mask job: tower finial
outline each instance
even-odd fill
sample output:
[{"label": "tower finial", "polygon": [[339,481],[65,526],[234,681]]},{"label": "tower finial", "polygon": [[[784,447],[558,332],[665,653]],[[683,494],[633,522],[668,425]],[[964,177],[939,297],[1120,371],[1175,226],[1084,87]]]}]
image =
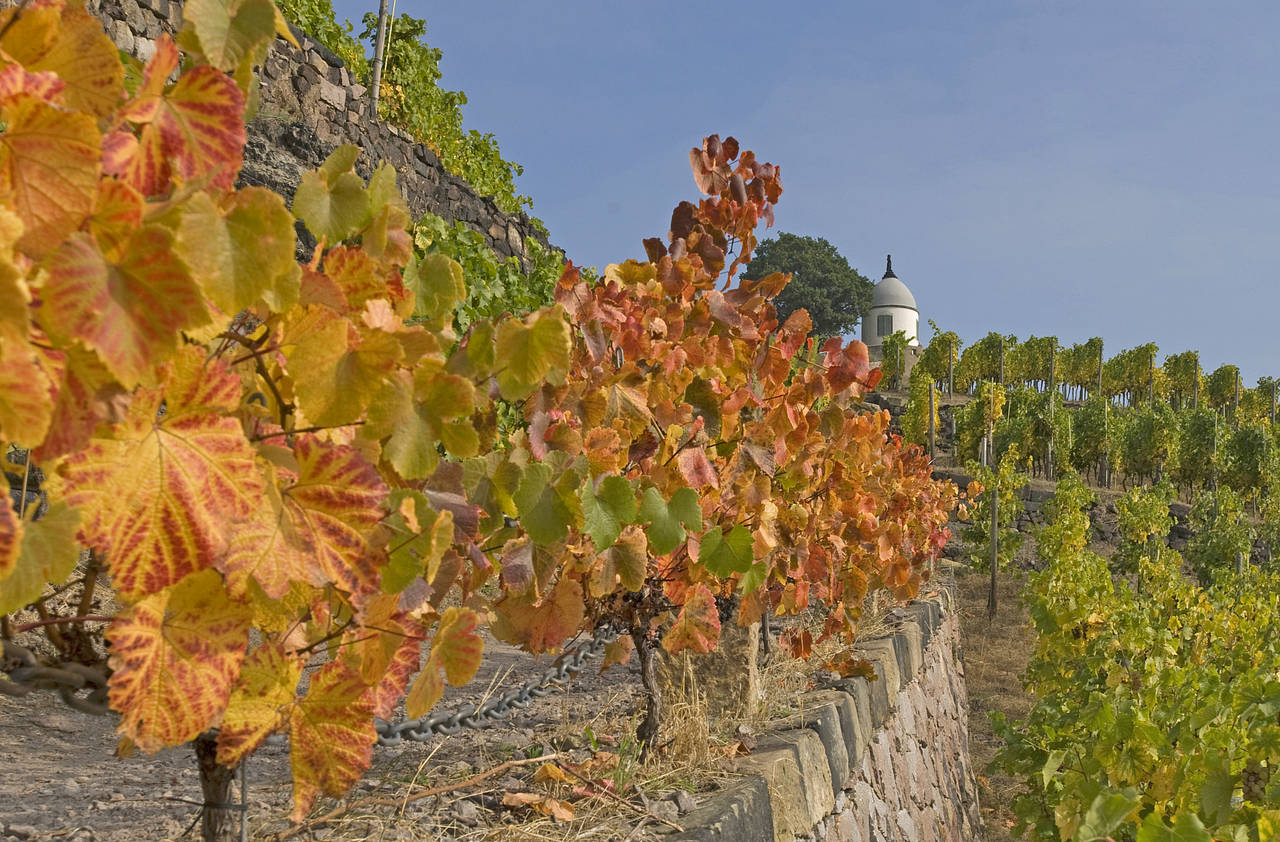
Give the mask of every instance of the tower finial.
[{"label": "tower finial", "polygon": [[891,254],[888,254],[886,260],[886,270],[884,275],[882,279],[892,277],[897,278],[892,269]]}]

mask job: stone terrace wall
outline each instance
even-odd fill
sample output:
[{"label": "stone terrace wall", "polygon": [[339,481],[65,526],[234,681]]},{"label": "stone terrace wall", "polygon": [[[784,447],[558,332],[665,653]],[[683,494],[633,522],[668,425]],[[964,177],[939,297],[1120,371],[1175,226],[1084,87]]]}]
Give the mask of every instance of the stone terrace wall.
[{"label": "stone terrace wall", "polygon": [[743,779],[680,819],[685,832],[669,836],[670,841],[715,840],[719,842],[764,842],[798,839],[820,842],[972,842],[983,838],[976,784],[968,751],[967,699],[957,617],[945,614],[938,600],[911,604],[901,629],[892,636],[862,644],[864,656],[876,666],[877,680],[849,679],[808,695],[806,710],[760,740],[752,754],[736,762]]},{"label": "stone terrace wall", "polygon": [[[261,104],[257,118],[248,125],[242,182],[267,187],[290,201],[304,171],[317,167],[332,150],[343,143],[355,144],[365,151],[357,168],[367,177],[380,161],[386,160],[398,171],[400,187],[415,218],[429,211],[451,222],[462,221],[481,233],[500,257],[517,256],[525,264],[528,237],[547,245],[546,236],[534,229],[526,214],[506,214],[491,199],[479,195],[462,179],[446,171],[434,153],[389,124],[370,117],[365,87],[357,84],[338,56],[295,28],[301,50],[278,38],[260,72]],[[144,61],[150,58],[160,33],[174,34],[181,22],[181,4],[172,0],[89,0],[87,8],[101,19],[117,47]],[[14,0],[0,0],[0,5],[11,5]]]}]

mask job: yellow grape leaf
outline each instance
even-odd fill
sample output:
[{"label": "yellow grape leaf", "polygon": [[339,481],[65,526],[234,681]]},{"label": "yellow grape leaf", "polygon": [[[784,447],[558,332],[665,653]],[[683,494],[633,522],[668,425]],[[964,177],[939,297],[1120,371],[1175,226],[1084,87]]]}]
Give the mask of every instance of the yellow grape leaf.
[{"label": "yellow grape leaf", "polygon": [[20,243],[21,250],[34,257],[41,257],[79,227],[92,211],[101,169],[101,139],[95,119],[89,114],[70,112],[33,98],[21,98],[1,110],[7,124],[0,136],[0,204],[13,209],[24,222],[25,230]]},{"label": "yellow grape leaf", "polygon": [[717,646],[721,628],[718,611],[713,594],[705,585],[698,584],[690,588],[673,627],[663,636],[662,645],[672,655],[688,649],[698,653],[708,653]]},{"label": "yellow grape leaf", "polygon": [[233,70],[261,44],[275,36],[276,12],[271,0],[188,0],[181,9],[185,33],[193,31],[200,50],[211,65],[225,71]]},{"label": "yellow grape leaf", "polygon": [[361,436],[372,441],[384,440],[382,450],[383,457],[403,479],[424,479],[433,474],[440,460],[435,445],[438,440],[438,431],[425,414],[422,405],[415,399],[412,374],[405,371],[395,372],[383,385],[370,404],[367,423],[360,430]]},{"label": "yellow grape leaf", "polygon": [[315,236],[335,244],[360,232],[373,219],[370,200],[363,181],[352,169],[360,151],[353,145],[344,145],[337,148],[318,169],[304,173],[294,197],[292,210],[296,218],[302,221]]},{"label": "yellow grape leaf", "polygon": [[73,345],[65,350],[65,362],[55,384],[56,398],[51,406],[52,418],[47,436],[32,454],[37,461],[48,461],[85,448],[100,422],[123,415],[131,398],[108,372],[94,353],[79,345]]},{"label": "yellow grape leaf", "polygon": [[384,628],[397,629],[397,634],[381,634],[379,644],[388,650],[389,658],[375,678],[376,683],[372,695],[375,717],[389,719],[400,701],[404,696],[413,672],[418,669],[420,662],[421,630],[404,618],[391,620]]},{"label": "yellow grape leaf", "polygon": [[223,567],[233,593],[243,593],[248,575],[258,582],[268,597],[283,598],[293,581],[300,580],[319,586],[331,583],[343,588],[360,602],[376,592],[379,586],[377,559],[368,538],[384,515],[383,504],[388,490],[373,467],[352,447],[326,443],[311,435],[299,435],[294,442],[294,455],[299,469],[295,481],[285,484],[278,498],[268,494],[268,502],[252,521],[235,528]]},{"label": "yellow grape leaf", "polygon": [[591,596],[598,597],[613,593],[619,582],[625,590],[635,592],[643,586],[647,569],[648,541],[642,528],[634,523],[623,528],[619,539],[600,555],[600,559],[589,582]]},{"label": "yellow grape leaf", "polygon": [[[66,502],[82,510],[81,541],[104,553],[118,594],[130,600],[164,589],[196,571],[212,566],[225,552],[233,523],[251,515],[262,500],[263,480],[239,421],[226,414],[240,405],[241,383],[220,360],[205,364],[203,351],[189,346],[164,367],[163,386],[136,395],[124,421],[115,428],[115,439],[96,439],[85,449],[69,457],[60,470],[67,482]],[[157,415],[162,399],[166,412]]]},{"label": "yellow grape leaf", "polygon": [[444,554],[452,544],[454,536],[453,514],[450,510],[437,511],[420,492],[404,489],[396,489],[390,493],[392,505],[397,510],[383,523],[391,532],[389,560],[382,573],[382,588],[385,593],[401,593],[416,577],[431,582],[435,577]]},{"label": "yellow grape leaf", "polygon": [[443,614],[432,641],[431,652],[427,662],[406,699],[406,713],[411,718],[422,716],[438,701],[443,692],[443,680],[456,687],[470,682],[480,666],[483,649],[483,641],[478,632],[479,617],[472,609],[450,606]]},{"label": "yellow grape leaf", "polygon": [[290,718],[291,760],[294,807],[290,818],[300,822],[321,792],[335,797],[343,795],[370,765],[376,734],[373,721],[373,705],[366,685],[355,671],[345,661],[330,661],[311,676],[307,694],[296,703]]},{"label": "yellow grape leaf", "polygon": [[286,326],[283,344],[289,371],[294,375],[294,387],[300,409],[310,423],[317,425],[339,425],[352,423],[360,419],[383,382],[403,357],[403,348],[390,333],[374,329],[362,329],[323,306],[310,306]]},{"label": "yellow grape leaf", "polygon": [[261,644],[245,658],[220,725],[217,741],[217,761],[224,766],[234,767],[269,736],[284,727],[295,699],[297,688],[302,672],[302,658],[287,651],[284,644],[273,641]]},{"label": "yellow grape leaf", "polygon": [[[62,95],[65,105],[74,110],[87,112],[96,117],[108,116],[118,107],[124,95],[123,68],[117,49],[105,32],[101,21],[80,5],[69,3],[61,6],[61,16],[55,27],[56,36],[50,39],[29,37],[23,32],[10,30],[0,42],[0,46],[10,58],[25,67],[30,72],[53,72],[65,85]],[[22,17],[31,13],[24,9]]]},{"label": "yellow grape leaf", "polygon": [[575,783],[575,779],[556,764],[547,762],[541,765],[535,772],[532,778],[534,782],[543,783],[562,783],[571,784]]},{"label": "yellow grape leaf", "polygon": [[59,366],[22,338],[6,338],[0,335],[0,440],[12,442],[25,447],[34,447],[43,441],[50,428],[56,391],[53,378],[60,378],[62,373]]},{"label": "yellow grape leaf", "polygon": [[141,228],[130,239],[118,263],[108,262],[91,237],[79,232],[67,239],[49,261],[49,276],[43,288],[43,320],[55,334],[69,342],[77,339],[96,352],[113,375],[128,388],[134,387],[178,346],[181,330],[208,322],[208,313],[199,289],[173,251],[173,234],[164,227],[153,225]]},{"label": "yellow grape leaf", "polygon": [[90,231],[104,254],[108,255],[111,260],[118,260],[120,250],[130,239],[135,231],[141,227],[144,204],[143,197],[134,188],[116,179],[103,179],[99,184],[90,225]]},{"label": "yellow grape leaf", "polygon": [[263,298],[274,311],[283,312],[298,301],[301,271],[294,254],[296,240],[292,216],[278,195],[264,188],[248,187],[227,195],[220,206],[205,192],[198,193],[184,206],[177,234],[176,251],[195,279],[218,307],[227,313],[236,313]]},{"label": "yellow grape leaf", "polygon": [[248,605],[230,600],[216,571],[206,570],[187,577],[169,589],[148,596],[118,615],[105,632],[111,648],[109,691],[111,706],[123,716],[118,730],[147,752],[189,741],[214,723],[227,703],[247,647],[251,615]]},{"label": "yellow grape leaf", "polygon": [[562,382],[567,372],[572,344],[569,326],[563,308],[558,304],[531,314],[523,320],[513,318],[505,320],[498,326],[496,340],[497,371],[495,375],[503,398],[509,400],[519,400],[527,396],[544,380],[556,384]]},{"label": "yellow grape leaf", "polygon": [[121,118],[143,127],[138,137],[116,131],[104,145],[104,164],[108,172],[120,176],[147,197],[166,192],[174,175],[189,180],[208,177],[214,187],[230,189],[240,168],[246,135],[243,120],[245,97],[232,77],[208,64],[185,71],[167,93],[163,88],[168,77],[179,65],[178,47],[167,34],[156,40],[156,52],[147,64],[142,85],[134,99],[118,112]]},{"label": "yellow grape leaf", "polygon": [[532,589],[522,594],[507,594],[494,605],[495,617],[490,626],[492,632],[499,640],[524,647],[533,652],[541,652],[560,645],[577,631],[584,617],[583,592],[579,582],[572,578],[562,578],[545,598],[539,601]]},{"label": "yellow grape leaf", "polygon": [[[8,504],[0,505],[0,574],[0,614],[6,614],[17,610],[39,597],[46,583],[60,584],[74,571],[81,550],[76,537],[80,514],[60,500],[54,500],[40,520],[34,520],[35,509],[29,510],[24,523],[18,524],[18,514]],[[16,557],[9,554],[18,549]]]}]

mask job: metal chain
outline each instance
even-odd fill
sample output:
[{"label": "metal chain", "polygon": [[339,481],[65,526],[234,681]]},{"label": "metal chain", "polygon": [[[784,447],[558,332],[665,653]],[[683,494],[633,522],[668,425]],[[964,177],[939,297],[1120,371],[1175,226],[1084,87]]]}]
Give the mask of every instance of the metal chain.
[{"label": "metal chain", "polygon": [[[436,712],[420,718],[392,723],[379,719],[375,720],[379,746],[398,746],[406,739],[425,741],[436,735],[455,735],[463,730],[484,728],[506,718],[513,710],[527,708],[534,699],[544,697],[567,685],[570,679],[584,668],[587,662],[600,656],[608,646],[624,635],[625,631],[606,625],[596,630],[592,638],[564,653],[541,674],[510,690],[479,705],[469,704],[452,711]],[[38,689],[55,689],[68,706],[88,714],[103,715],[109,713],[107,675],[103,670],[76,663],[64,663],[54,667],[42,664],[33,652],[11,641],[0,641],[0,671],[7,674],[8,678],[0,678],[0,693],[20,697]]]},{"label": "metal chain", "polygon": [[[107,675],[102,669],[71,662],[62,663],[57,666],[49,666],[41,663],[33,652],[11,641],[0,641],[0,671],[7,673],[8,679],[0,678],[0,693],[21,697],[37,689],[55,689],[68,706],[88,714],[103,715],[109,713]],[[78,695],[87,690],[87,695]]]},{"label": "metal chain", "polygon": [[452,711],[436,712],[420,718],[392,723],[379,719],[375,720],[379,745],[390,747],[400,745],[405,738],[417,741],[425,741],[436,735],[452,736],[466,728],[477,729],[487,727],[505,718],[516,708],[524,709],[536,698],[544,697],[567,684],[570,678],[584,667],[586,662],[601,655],[607,647],[627,632],[605,624],[596,631],[591,639],[564,653],[544,673],[501,695],[492,697],[480,705],[469,704]]}]

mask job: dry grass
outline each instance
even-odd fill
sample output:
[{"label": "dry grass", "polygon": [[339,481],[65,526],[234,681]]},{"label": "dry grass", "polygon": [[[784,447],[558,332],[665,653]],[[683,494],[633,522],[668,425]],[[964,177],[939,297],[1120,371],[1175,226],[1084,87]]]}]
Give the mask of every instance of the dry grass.
[{"label": "dry grass", "polygon": [[970,750],[981,793],[983,817],[987,827],[987,842],[1008,842],[1015,839],[1010,829],[1015,819],[1008,805],[1020,786],[1016,779],[987,768],[1003,744],[990,727],[988,712],[1001,711],[1013,722],[1024,718],[1034,701],[1023,689],[1020,680],[1034,647],[1034,635],[1020,598],[1025,581],[1021,573],[1011,572],[999,575],[997,592],[998,611],[993,623],[988,621],[987,602],[990,578],[988,573],[962,573],[958,575],[956,593],[960,614],[969,708]]}]

